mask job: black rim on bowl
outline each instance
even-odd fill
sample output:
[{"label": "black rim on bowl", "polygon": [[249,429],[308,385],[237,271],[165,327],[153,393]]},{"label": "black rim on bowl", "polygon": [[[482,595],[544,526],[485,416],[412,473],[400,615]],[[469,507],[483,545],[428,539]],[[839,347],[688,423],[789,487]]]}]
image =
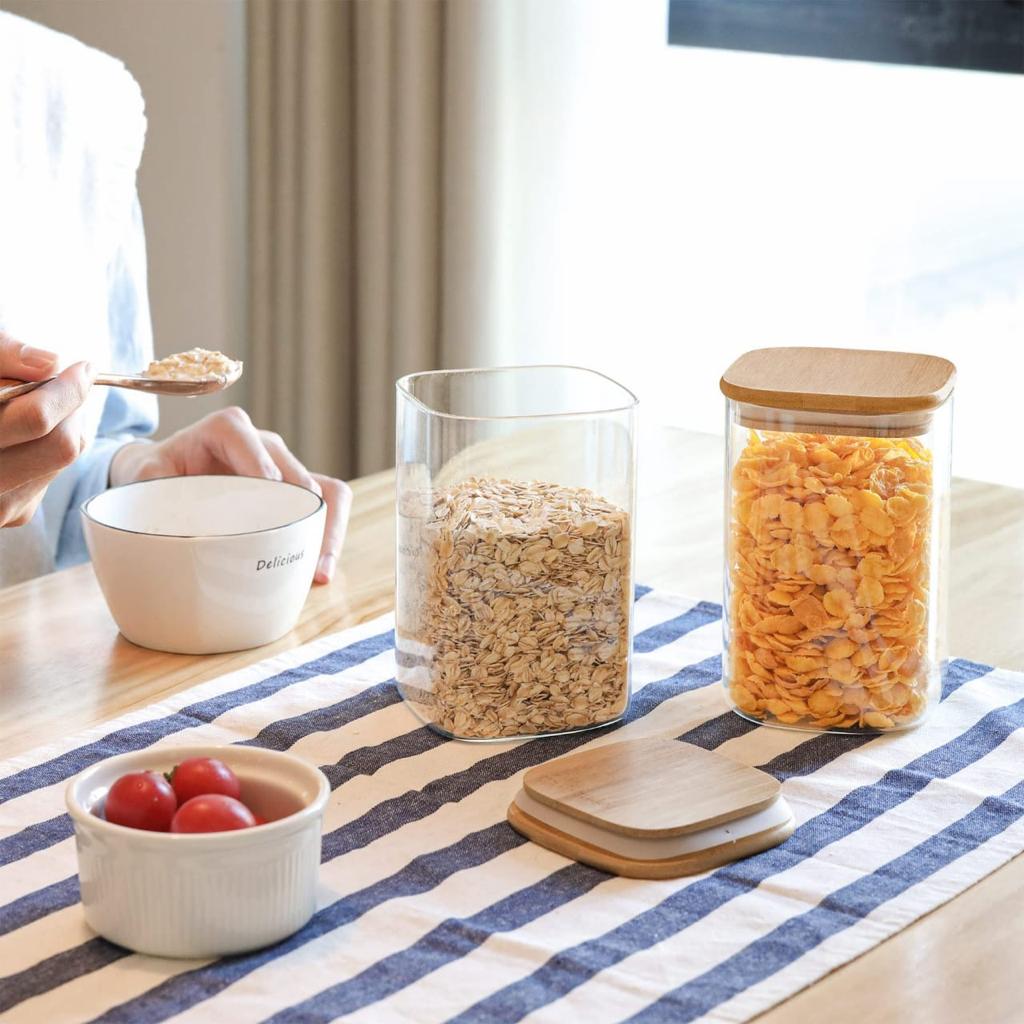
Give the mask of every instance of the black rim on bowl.
[{"label": "black rim on bowl", "polygon": [[[316,515],[325,507],[326,503],[322,496],[301,485],[285,481],[270,480],[264,477],[247,476],[239,474],[196,474],[192,475],[156,477],[124,484],[91,497],[80,505],[81,515],[98,527],[132,535],[196,541],[215,540],[231,537],[252,536],[272,533],[300,523]],[[309,513],[279,526],[221,534],[173,534],[129,529],[112,525],[101,520],[90,514],[89,507],[94,501],[102,498],[111,491],[148,484],[164,480],[199,479],[205,478],[259,480],[268,484],[291,487],[313,496],[318,502],[317,506]]]}]

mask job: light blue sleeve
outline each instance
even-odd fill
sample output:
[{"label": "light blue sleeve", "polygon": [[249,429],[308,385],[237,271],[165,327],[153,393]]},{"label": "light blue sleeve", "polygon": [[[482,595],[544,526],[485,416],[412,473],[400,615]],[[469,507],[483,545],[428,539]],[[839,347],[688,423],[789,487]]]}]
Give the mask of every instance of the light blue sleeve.
[{"label": "light blue sleeve", "polygon": [[[62,508],[45,509],[47,522],[56,524],[56,566],[62,568],[88,560],[79,511],[82,502],[108,488],[110,463],[117,450],[125,444],[151,434],[157,426],[157,403],[155,397],[119,388],[109,388],[96,437],[90,446],[65,473],[73,476],[64,486],[50,489]],[[153,345],[146,279],[145,241],[140,207],[136,198],[130,229],[109,269],[108,316],[111,344],[111,368],[114,372],[135,373],[152,360]]]}]

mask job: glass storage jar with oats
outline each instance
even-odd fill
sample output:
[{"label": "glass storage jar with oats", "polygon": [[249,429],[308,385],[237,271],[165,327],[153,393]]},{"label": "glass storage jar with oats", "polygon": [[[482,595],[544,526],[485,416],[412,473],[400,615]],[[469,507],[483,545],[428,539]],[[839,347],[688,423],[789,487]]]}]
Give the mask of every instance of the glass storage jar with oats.
[{"label": "glass storage jar with oats", "polygon": [[396,645],[398,689],[421,719],[445,735],[468,740],[492,740],[563,733],[604,725],[623,717],[629,700],[632,627],[636,399],[628,390],[597,372],[568,366],[525,366],[418,373],[397,381],[397,528]]},{"label": "glass storage jar with oats", "polygon": [[896,731],[918,723],[940,695],[948,541],[953,365],[943,358],[918,354],[822,348],[777,348],[751,351],[731,365],[720,381],[727,400],[727,442],[724,684],[734,709],[750,720],[800,729],[860,732]]}]

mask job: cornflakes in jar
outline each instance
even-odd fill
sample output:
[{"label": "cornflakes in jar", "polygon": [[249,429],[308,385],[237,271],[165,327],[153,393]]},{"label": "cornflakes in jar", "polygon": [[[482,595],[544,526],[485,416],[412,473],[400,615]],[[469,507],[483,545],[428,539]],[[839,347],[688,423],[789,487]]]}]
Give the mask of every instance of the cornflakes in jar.
[{"label": "cornflakes in jar", "polygon": [[926,707],[932,668],[928,650],[929,558],[933,458],[928,450],[909,439],[752,431],[733,469],[729,563],[729,688],[736,707],[749,716],[816,728],[888,729],[914,722]]},{"label": "cornflakes in jar", "polygon": [[952,364],[935,356],[835,349],[756,349],[737,360],[721,379],[728,402],[728,478],[726,483],[725,656],[722,674],[729,699],[739,713],[755,721],[804,729],[869,732],[894,730],[917,724],[939,696],[948,516]]}]

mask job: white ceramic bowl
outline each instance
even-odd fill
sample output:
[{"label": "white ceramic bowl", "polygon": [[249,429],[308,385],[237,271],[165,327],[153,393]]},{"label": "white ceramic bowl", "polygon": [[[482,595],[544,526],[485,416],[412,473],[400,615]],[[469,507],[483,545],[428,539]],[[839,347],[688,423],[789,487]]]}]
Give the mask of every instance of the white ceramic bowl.
[{"label": "white ceramic bowl", "polygon": [[[250,746],[196,747],[165,746],[113,757],[94,765],[68,782],[65,801],[74,823],[82,901],[88,926],[107,939],[137,952],[168,957],[211,957],[251,950],[277,942],[301,928],[314,913],[320,860],[322,816],[331,789],[321,770],[292,755]],[[169,771],[177,762],[193,756],[217,756],[234,770],[242,785],[242,798],[254,812],[269,818],[288,815],[255,828],[204,834],[157,833],[111,824],[99,816],[110,785],[123,774],[140,770]]]},{"label": "white ceramic bowl", "polygon": [[123,636],[140,646],[174,653],[205,654],[246,649],[274,641],[294,627],[312,582],[324,530],[326,511],[323,499],[307,489],[289,483],[239,476],[184,476],[143,481],[108,490],[87,501],[82,508],[85,535],[93,565],[107,604]]}]

